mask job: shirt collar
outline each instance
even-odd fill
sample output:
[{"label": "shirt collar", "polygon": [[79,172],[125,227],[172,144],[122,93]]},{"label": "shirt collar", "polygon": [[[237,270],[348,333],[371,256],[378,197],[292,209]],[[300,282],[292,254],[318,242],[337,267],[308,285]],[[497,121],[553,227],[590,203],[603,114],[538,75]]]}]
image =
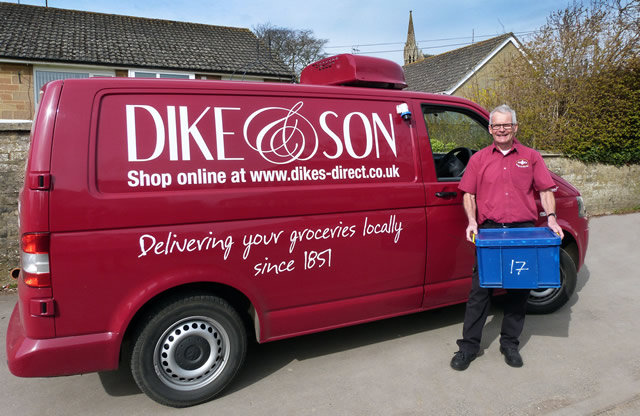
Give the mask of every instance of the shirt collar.
[{"label": "shirt collar", "polygon": [[[514,137],[512,147],[507,154],[507,155],[514,151],[517,153],[520,153],[520,147],[522,146],[520,142],[515,138]],[[493,152],[497,152],[501,153],[501,150],[494,144],[496,143],[492,143],[493,148]]]}]

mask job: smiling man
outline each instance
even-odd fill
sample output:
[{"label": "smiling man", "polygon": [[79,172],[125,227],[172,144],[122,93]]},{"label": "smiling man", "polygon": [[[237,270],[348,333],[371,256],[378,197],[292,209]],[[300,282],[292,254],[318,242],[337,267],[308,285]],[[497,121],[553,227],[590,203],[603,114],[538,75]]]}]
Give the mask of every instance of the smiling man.
[{"label": "smiling man", "polygon": [[[563,237],[562,228],[558,225],[555,210],[555,200],[552,190],[555,184],[539,152],[520,144],[515,138],[518,128],[515,111],[505,104],[491,111],[489,130],[494,140],[493,144],[472,155],[458,189],[464,192],[463,203],[468,220],[466,235],[468,241],[473,242],[473,235],[478,233],[478,228],[508,228],[533,227],[538,216],[535,200],[535,192],[539,192],[549,227]],[[459,347],[450,364],[453,369],[463,371],[480,354],[480,343],[490,304],[492,289],[480,287],[477,266],[473,272],[471,289],[466,307],[462,338],[457,341]],[[524,364],[518,351],[519,337],[523,329],[529,289],[509,289],[505,297],[504,312],[500,337],[500,350],[507,364],[513,367],[520,367]]]}]

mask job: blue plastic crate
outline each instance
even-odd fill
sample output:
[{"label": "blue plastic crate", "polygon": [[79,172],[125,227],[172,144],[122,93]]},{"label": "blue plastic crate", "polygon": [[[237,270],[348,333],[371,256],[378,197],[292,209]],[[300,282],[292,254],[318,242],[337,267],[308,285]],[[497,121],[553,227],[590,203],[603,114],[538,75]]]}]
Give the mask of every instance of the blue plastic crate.
[{"label": "blue plastic crate", "polygon": [[479,277],[481,287],[492,288],[513,288],[524,289],[553,288],[560,287],[559,251],[561,238],[550,229],[545,227],[537,228],[515,228],[481,229],[476,237],[476,241]]}]

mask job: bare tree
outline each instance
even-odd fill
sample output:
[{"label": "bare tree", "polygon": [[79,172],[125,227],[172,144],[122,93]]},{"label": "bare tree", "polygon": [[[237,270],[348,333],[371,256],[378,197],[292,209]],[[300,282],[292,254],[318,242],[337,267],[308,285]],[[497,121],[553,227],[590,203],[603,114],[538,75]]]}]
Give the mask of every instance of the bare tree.
[{"label": "bare tree", "polygon": [[312,30],[299,30],[273,26],[271,23],[256,25],[253,30],[256,35],[267,47],[273,56],[282,60],[296,75],[298,81],[300,73],[304,67],[311,63],[326,57],[323,49],[328,40],[315,38]]},{"label": "bare tree", "polygon": [[497,79],[495,95],[479,90],[478,101],[487,106],[507,102],[517,110],[520,127],[519,136],[525,142],[541,149],[558,150],[581,157],[586,160],[606,160],[612,163],[637,163],[640,159],[640,133],[628,127],[638,125],[638,91],[640,60],[640,0],[592,0],[588,2],[573,1],[567,8],[552,13],[543,27],[524,44],[526,52],[503,66]]}]

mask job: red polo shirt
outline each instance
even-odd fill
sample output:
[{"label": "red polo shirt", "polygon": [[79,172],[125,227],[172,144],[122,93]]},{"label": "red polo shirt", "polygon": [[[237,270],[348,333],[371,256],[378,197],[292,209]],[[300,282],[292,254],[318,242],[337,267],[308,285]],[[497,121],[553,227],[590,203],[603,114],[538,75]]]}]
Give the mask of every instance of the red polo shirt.
[{"label": "red polo shirt", "polygon": [[481,150],[472,156],[458,188],[465,193],[475,194],[478,214],[477,222],[481,224],[487,220],[492,220],[499,223],[506,223],[532,221],[536,221],[538,217],[534,196],[534,191],[547,190],[556,186],[540,154],[536,151],[519,143],[514,138],[514,147],[505,155],[493,144]]}]

